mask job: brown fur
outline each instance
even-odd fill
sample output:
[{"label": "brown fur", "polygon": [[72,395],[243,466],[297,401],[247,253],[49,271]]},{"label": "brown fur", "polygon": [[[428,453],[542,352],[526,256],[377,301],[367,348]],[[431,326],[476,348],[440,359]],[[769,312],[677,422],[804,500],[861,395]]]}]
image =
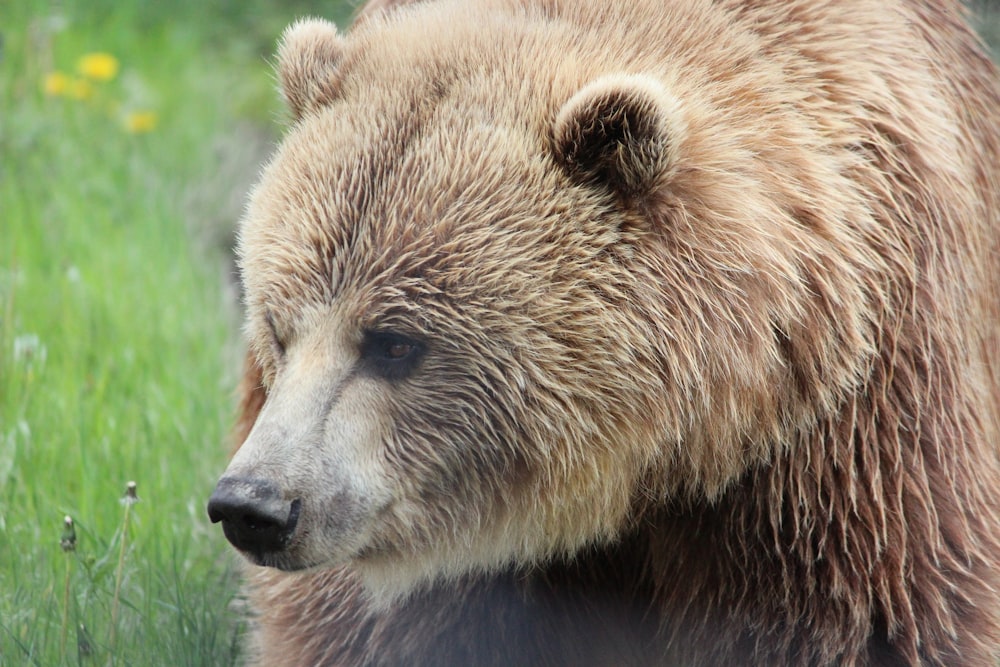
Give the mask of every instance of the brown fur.
[{"label": "brown fur", "polygon": [[[374,551],[302,575],[252,568],[256,660],[265,665],[584,665],[588,664],[991,665],[1000,657],[1000,81],[954,3],[884,0],[752,2],[694,0],[599,3],[564,0],[443,1],[423,3],[374,2],[350,35],[289,33],[280,59],[283,88],[296,122],[254,196],[241,239],[251,341],[237,441],[248,436],[271,388],[287,373],[267,331],[266,312],[284,348],[295,341],[350,340],[361,327],[405,325],[433,343],[419,373],[372,399],[392,425],[379,454],[419,518],[390,510]],[[371,560],[401,567],[432,552],[450,564],[389,604],[374,603],[362,583]],[[471,546],[479,532],[525,539],[498,563],[486,563]]]}]

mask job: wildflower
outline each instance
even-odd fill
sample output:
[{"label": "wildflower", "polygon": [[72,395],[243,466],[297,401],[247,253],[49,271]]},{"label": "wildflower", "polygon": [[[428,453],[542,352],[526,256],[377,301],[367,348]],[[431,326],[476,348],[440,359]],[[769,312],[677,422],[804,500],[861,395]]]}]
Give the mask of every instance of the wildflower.
[{"label": "wildflower", "polygon": [[139,502],[136,489],[137,489],[137,485],[135,481],[129,481],[127,484],[126,491],[123,497],[121,498],[120,503],[124,505],[131,505]]},{"label": "wildflower", "polygon": [[77,643],[78,659],[88,657],[93,654],[93,644],[89,632],[84,624],[80,623],[78,627],[77,632]]},{"label": "wildflower", "polygon": [[83,76],[95,81],[110,81],[117,75],[119,68],[119,61],[113,56],[107,53],[99,52],[87,54],[80,58],[77,64],[77,71]]},{"label": "wildflower", "polygon": [[47,356],[47,349],[36,334],[23,334],[14,338],[14,356],[15,360],[27,363],[37,361],[43,364]]},{"label": "wildflower", "polygon": [[76,547],[76,541],[77,539],[73,519],[67,515],[64,519],[64,527],[60,542],[60,546],[64,552],[74,551]]},{"label": "wildflower", "polygon": [[115,645],[120,594],[129,528],[131,506],[139,502],[136,490],[136,481],[128,481],[126,491],[120,501],[124,508],[124,516],[120,536],[120,544],[118,564],[115,579],[114,595],[112,600],[111,621],[108,645],[114,650]]},{"label": "wildflower", "polygon": [[139,111],[126,114],[124,121],[126,130],[130,133],[135,134],[144,133],[154,130],[158,121],[158,117],[156,113],[152,111]]},{"label": "wildflower", "polygon": [[67,94],[72,84],[72,79],[64,73],[59,71],[54,71],[46,75],[43,84],[43,88],[45,93],[50,96],[61,96]]},{"label": "wildflower", "polygon": [[[65,662],[65,649],[67,636],[69,607],[71,588],[72,560],[67,557],[64,584],[64,590],[60,639],[60,654],[62,658],[60,662]],[[76,550],[77,539],[73,519],[67,514],[64,519],[64,527],[60,541],[60,545],[65,554]]]},{"label": "wildflower", "polygon": [[93,93],[93,87],[89,81],[82,79],[72,79],[66,94],[70,97],[77,100],[85,100],[90,98]]}]

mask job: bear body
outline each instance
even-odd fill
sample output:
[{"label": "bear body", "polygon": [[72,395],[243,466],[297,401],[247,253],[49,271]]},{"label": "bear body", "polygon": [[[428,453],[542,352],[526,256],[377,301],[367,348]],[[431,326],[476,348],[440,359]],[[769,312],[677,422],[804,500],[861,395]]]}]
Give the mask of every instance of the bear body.
[{"label": "bear body", "polygon": [[626,0],[442,0],[372,3],[346,36],[319,19],[297,23],[284,35],[277,66],[293,122],[252,196],[238,235],[249,343],[236,454],[209,503],[209,514],[250,561],[248,593],[254,612],[253,659],[265,665],[991,665],[1000,657],[1000,80],[955,3],[911,0]]}]

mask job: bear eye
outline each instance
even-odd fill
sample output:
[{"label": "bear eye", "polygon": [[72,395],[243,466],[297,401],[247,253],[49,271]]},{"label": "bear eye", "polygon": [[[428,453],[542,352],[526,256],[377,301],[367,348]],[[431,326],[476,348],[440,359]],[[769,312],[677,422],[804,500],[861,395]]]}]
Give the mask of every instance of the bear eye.
[{"label": "bear eye", "polygon": [[402,379],[411,373],[424,351],[424,345],[411,337],[393,332],[383,331],[369,331],[365,333],[361,348],[361,357],[364,364],[377,375],[393,380]]},{"label": "bear eye", "polygon": [[273,350],[277,358],[281,359],[285,356],[286,348],[281,338],[278,334],[277,329],[273,315],[269,310],[265,314],[265,319],[270,335],[270,339]]},{"label": "bear eye", "polygon": [[398,361],[404,359],[414,351],[414,344],[407,342],[398,341],[390,344],[385,350],[385,357],[394,361]]}]

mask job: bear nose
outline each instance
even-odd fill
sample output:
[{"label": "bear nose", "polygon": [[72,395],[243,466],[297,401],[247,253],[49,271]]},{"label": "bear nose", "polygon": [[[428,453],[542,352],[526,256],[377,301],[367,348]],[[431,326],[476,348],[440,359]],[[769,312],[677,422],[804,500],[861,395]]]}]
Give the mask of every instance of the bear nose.
[{"label": "bear nose", "polygon": [[282,497],[279,489],[269,481],[257,478],[224,477],[219,482],[210,498],[207,508],[210,520],[215,523],[221,522],[225,536],[236,548],[259,557],[269,553],[283,550],[290,541],[298,521],[301,504],[301,500],[286,501]]}]

